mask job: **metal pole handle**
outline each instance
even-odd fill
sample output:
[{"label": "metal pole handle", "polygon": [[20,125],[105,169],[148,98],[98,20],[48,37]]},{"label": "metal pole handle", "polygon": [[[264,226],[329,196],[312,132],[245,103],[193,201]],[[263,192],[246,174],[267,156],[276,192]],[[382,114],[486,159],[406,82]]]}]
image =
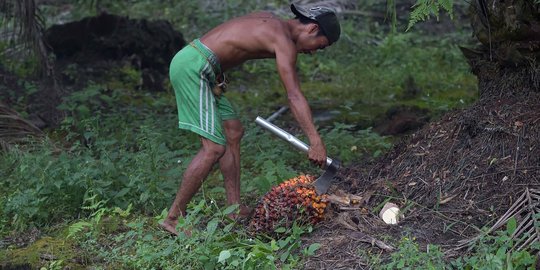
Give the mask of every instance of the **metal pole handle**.
[{"label": "metal pole handle", "polygon": [[[309,146],[294,136],[264,119],[258,116],[254,122],[258,124],[262,127],[268,130],[280,138],[288,142],[294,146],[296,148],[302,151],[307,153],[309,149]],[[326,159],[326,165],[328,166],[332,163],[332,159],[328,157]]]}]

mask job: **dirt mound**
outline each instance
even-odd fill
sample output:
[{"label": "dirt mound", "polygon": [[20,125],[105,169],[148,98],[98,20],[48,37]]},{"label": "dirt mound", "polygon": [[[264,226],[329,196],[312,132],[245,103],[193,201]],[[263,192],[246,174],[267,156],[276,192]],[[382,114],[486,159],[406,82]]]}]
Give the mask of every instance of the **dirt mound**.
[{"label": "dirt mound", "polygon": [[429,110],[416,107],[417,106],[396,106],[388,109],[385,114],[376,118],[373,124],[373,130],[382,135],[401,135],[410,133],[417,130],[427,123],[430,117]]},{"label": "dirt mound", "polygon": [[[307,242],[323,243],[319,256],[308,261],[305,269],[337,269],[341,267],[359,269],[365,267],[367,262],[358,254],[357,249],[372,249],[375,242],[385,238],[386,243],[393,247],[404,234],[415,238],[421,246],[428,243],[440,245],[446,251],[457,246],[459,241],[472,238],[480,232],[480,228],[491,225],[500,218],[527,188],[540,189],[540,88],[537,82],[538,74],[536,69],[517,68],[488,63],[491,68],[479,67],[480,63],[470,63],[479,79],[480,100],[467,109],[449,113],[439,120],[427,125],[398,144],[386,156],[370,165],[360,164],[353,166],[343,173],[339,188],[370,199],[363,208],[352,210],[335,209],[335,214],[326,221],[326,229],[320,229]],[[388,200],[398,204],[404,213],[404,217],[398,225],[386,225],[377,215],[379,209]],[[382,248],[378,247],[376,252],[381,253]]]},{"label": "dirt mound", "polygon": [[[137,84],[134,88],[152,91],[164,91],[170,61],[176,52],[186,45],[182,34],[174,30],[169,22],[162,20],[151,21],[142,19],[134,19],[108,14],[103,14],[94,17],[85,18],[81,20],[60,25],[54,25],[45,31],[44,40],[56,57],[55,68],[56,81],[52,77],[40,78],[29,78],[22,79],[0,66],[0,98],[7,106],[11,106],[19,100],[28,100],[28,105],[22,110],[18,108],[20,113],[25,113],[29,115],[28,120],[35,126],[41,129],[57,127],[65,117],[65,112],[58,109],[63,97],[68,96],[70,92],[79,91],[85,87],[91,82],[103,82],[106,78],[128,76]],[[118,72],[127,66],[130,72],[136,70],[128,75]]]},{"label": "dirt mound", "polygon": [[[57,58],[60,70],[66,68],[75,63],[85,67],[93,67],[102,71],[104,66],[101,62],[120,62],[127,59],[134,66],[142,71],[143,88],[150,90],[163,90],[162,84],[167,74],[170,61],[176,52],[184,46],[185,42],[181,34],[173,29],[169,21],[159,20],[151,21],[143,19],[133,19],[104,13],[98,16],[86,18],[81,20],[51,27],[45,32],[45,39]],[[81,70],[81,74],[88,73]]]}]

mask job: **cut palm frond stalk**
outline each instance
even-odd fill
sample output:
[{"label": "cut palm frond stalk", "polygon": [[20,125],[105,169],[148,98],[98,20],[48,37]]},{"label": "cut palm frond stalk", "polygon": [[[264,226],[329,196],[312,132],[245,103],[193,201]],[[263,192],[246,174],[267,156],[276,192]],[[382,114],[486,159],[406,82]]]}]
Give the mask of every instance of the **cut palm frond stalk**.
[{"label": "cut palm frond stalk", "polygon": [[44,137],[44,133],[32,123],[26,120],[15,111],[9,108],[4,104],[0,101],[0,149],[6,151],[14,145],[27,143],[29,138],[34,137]]},{"label": "cut palm frond stalk", "polygon": [[508,223],[510,219],[514,218],[517,222],[517,226],[510,236],[513,239],[514,243],[512,250],[521,250],[529,248],[534,243],[540,243],[540,190],[526,188],[522,195],[519,198],[508,210],[504,215],[500,217],[496,223],[485,233],[472,238],[460,242],[460,243],[456,249],[460,249],[469,246],[481,238],[485,234],[490,234],[499,229]]}]

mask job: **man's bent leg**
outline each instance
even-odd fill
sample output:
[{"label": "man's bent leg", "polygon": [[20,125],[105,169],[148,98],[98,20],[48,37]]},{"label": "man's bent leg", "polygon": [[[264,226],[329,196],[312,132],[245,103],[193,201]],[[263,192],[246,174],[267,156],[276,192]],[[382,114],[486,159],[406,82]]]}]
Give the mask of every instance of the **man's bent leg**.
[{"label": "man's bent leg", "polygon": [[247,207],[240,205],[240,142],[244,132],[241,122],[237,119],[232,119],[223,121],[223,125],[226,139],[226,149],[224,154],[219,161],[220,169],[223,175],[228,205],[239,204],[240,206],[240,215],[248,215],[250,210]]},{"label": "man's bent leg", "polygon": [[190,163],[187,168],[183,176],[182,182],[166,218],[161,226],[168,231],[174,234],[178,234],[175,228],[178,222],[178,217],[181,215],[185,217],[187,205],[192,198],[196,193],[208,175],[214,165],[225,152],[225,146],[217,144],[205,138],[201,137],[202,147]]}]

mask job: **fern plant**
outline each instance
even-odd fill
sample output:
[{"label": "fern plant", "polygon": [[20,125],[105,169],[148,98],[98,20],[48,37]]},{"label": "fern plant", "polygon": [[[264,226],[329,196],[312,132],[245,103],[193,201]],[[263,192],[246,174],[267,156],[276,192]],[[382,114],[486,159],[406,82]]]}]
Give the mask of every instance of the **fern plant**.
[{"label": "fern plant", "polygon": [[431,16],[435,16],[438,21],[441,10],[445,11],[449,14],[450,18],[453,18],[453,8],[454,4],[453,0],[417,0],[415,4],[412,9],[409,20],[407,31],[413,27],[417,23],[421,21],[425,21],[431,17]]},{"label": "fern plant", "polygon": [[[91,221],[80,221],[73,224],[69,227],[68,232],[68,238],[72,238],[80,233],[86,229],[92,230],[100,223],[101,219],[106,213],[110,212],[109,208],[105,207],[107,201],[103,200],[97,200],[97,194],[92,195],[94,196],[87,197],[83,200],[85,205],[80,208],[86,210],[92,211],[91,216],[90,214]],[[128,212],[130,208],[127,210]]]}]

